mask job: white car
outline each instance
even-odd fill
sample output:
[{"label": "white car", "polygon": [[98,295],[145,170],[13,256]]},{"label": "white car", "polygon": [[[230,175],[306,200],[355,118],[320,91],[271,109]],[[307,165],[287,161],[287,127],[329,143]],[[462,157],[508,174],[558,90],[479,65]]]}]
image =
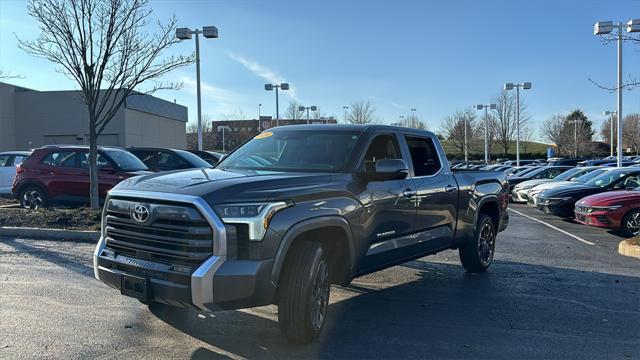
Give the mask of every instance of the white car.
[{"label": "white car", "polygon": [[30,151],[10,151],[8,152],[0,152],[0,194],[9,194],[11,193],[13,181],[16,174],[16,166],[22,163],[31,153]]},{"label": "white car", "polygon": [[537,201],[539,197],[544,191],[574,184],[577,182],[584,183],[600,175],[605,172],[609,171],[617,168],[613,167],[593,167],[592,166],[593,170],[582,175],[569,181],[557,181],[540,184],[528,190],[527,197],[527,204],[534,207],[537,205]]}]

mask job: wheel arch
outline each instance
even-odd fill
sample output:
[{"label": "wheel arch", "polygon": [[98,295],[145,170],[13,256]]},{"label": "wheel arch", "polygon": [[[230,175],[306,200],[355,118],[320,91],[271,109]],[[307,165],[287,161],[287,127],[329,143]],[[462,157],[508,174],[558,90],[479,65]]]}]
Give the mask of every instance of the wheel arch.
[{"label": "wheel arch", "polygon": [[320,242],[326,245],[329,253],[329,257],[334,273],[332,277],[332,282],[337,284],[346,285],[351,279],[355,262],[355,246],[352,233],[349,224],[346,219],[339,216],[324,216],[320,217],[304,220],[293,225],[284,235],[276,253],[272,269],[271,278],[273,284],[277,287],[289,251],[294,244],[298,241],[313,241]]}]

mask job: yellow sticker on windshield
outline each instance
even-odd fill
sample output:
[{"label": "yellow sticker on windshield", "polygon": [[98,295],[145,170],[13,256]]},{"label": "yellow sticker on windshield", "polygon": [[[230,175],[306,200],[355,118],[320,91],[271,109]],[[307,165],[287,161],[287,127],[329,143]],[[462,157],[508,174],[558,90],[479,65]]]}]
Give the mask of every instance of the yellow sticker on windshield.
[{"label": "yellow sticker on windshield", "polygon": [[254,139],[261,139],[271,137],[273,134],[273,132],[262,132],[254,137]]}]

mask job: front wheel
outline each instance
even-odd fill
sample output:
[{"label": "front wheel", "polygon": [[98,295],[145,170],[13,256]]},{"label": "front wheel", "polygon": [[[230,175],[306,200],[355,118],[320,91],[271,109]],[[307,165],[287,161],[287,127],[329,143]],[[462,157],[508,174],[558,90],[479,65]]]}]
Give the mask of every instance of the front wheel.
[{"label": "front wheel", "polygon": [[298,343],[307,343],[316,338],[321,332],[326,316],[330,292],[330,267],[325,251],[321,244],[312,242],[303,242],[294,246],[288,255],[283,274],[278,307],[278,317],[280,329],[290,341]]},{"label": "front wheel", "polygon": [[495,246],[496,232],[494,224],[492,220],[489,216],[482,214],[478,220],[474,237],[459,247],[459,254],[463,266],[468,272],[475,273],[483,272],[487,270],[491,264],[495,253]]},{"label": "front wheel", "polygon": [[640,235],[640,209],[635,209],[628,212],[624,217],[622,221],[621,228],[623,235],[627,237],[637,236]]},{"label": "front wheel", "polygon": [[30,209],[38,209],[47,207],[47,197],[45,192],[41,188],[34,186],[27,186],[21,190],[19,195],[20,203],[23,208]]}]

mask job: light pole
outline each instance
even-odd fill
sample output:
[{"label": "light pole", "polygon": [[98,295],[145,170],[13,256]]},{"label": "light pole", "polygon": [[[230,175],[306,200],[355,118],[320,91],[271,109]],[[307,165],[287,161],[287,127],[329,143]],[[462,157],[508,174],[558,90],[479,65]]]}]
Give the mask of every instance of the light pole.
[{"label": "light pole", "polygon": [[526,82],[522,83],[505,83],[504,90],[511,90],[516,87],[516,166],[520,166],[520,105],[519,96],[520,88],[525,89],[531,89],[531,82]]},{"label": "light pole", "polygon": [[613,116],[617,114],[617,112],[615,111],[609,111],[607,110],[602,113],[606,116],[610,116],[610,157],[614,157],[614,129]]},{"label": "light pole", "polygon": [[577,129],[577,125],[578,123],[582,123],[582,120],[578,119],[572,119],[574,120],[569,120],[569,122],[574,124],[574,143],[575,151],[574,149],[575,158],[578,158],[578,148]]},{"label": "light pole", "polygon": [[176,28],[176,38],[183,40],[191,39],[192,35],[195,35],[196,51],[196,69],[197,105],[198,133],[198,150],[202,150],[203,141],[202,140],[202,127],[201,94],[200,71],[199,37],[200,33],[206,38],[218,38],[218,29],[214,26],[204,26],[202,30],[198,29],[192,30],[188,28]]},{"label": "light pole", "polygon": [[283,83],[279,84],[265,84],[264,87],[266,91],[270,91],[274,89],[275,87],[276,103],[276,126],[279,126],[279,106],[278,89],[287,90],[289,90],[289,84],[287,83]]},{"label": "light pole", "polygon": [[306,111],[307,124],[311,123],[310,122],[309,115],[309,110],[314,111],[318,110],[316,106],[304,107],[306,106],[299,106],[298,110],[301,111]]},{"label": "light pole", "polygon": [[[622,155],[623,151],[622,144],[622,120],[623,116],[622,107],[622,92],[623,88],[622,79],[622,51],[623,29],[624,25],[622,22],[604,21],[594,23],[594,35],[603,35],[612,33],[615,27],[617,30],[617,85],[616,89],[617,91],[617,166],[622,167]],[[626,31],[630,33],[636,32],[640,32],[640,19],[635,19],[627,22],[626,25]]]},{"label": "light pole", "polygon": [[262,105],[260,102],[258,105],[258,132],[262,131],[261,130],[261,119],[260,121],[261,115],[261,109]]},{"label": "light pole", "polygon": [[342,106],[344,113],[344,119],[345,123],[349,122],[347,120],[347,112],[349,108],[349,106]]},{"label": "light pole", "polygon": [[222,131],[222,151],[224,154],[225,150],[225,130],[229,130],[231,128],[227,126],[219,126],[218,128],[218,132]]},{"label": "light pole", "polygon": [[479,104],[475,106],[477,110],[481,110],[483,109],[485,110],[484,133],[484,146],[485,164],[489,165],[489,160],[488,137],[488,111],[486,110],[490,109],[494,110],[497,108],[496,104]]}]

